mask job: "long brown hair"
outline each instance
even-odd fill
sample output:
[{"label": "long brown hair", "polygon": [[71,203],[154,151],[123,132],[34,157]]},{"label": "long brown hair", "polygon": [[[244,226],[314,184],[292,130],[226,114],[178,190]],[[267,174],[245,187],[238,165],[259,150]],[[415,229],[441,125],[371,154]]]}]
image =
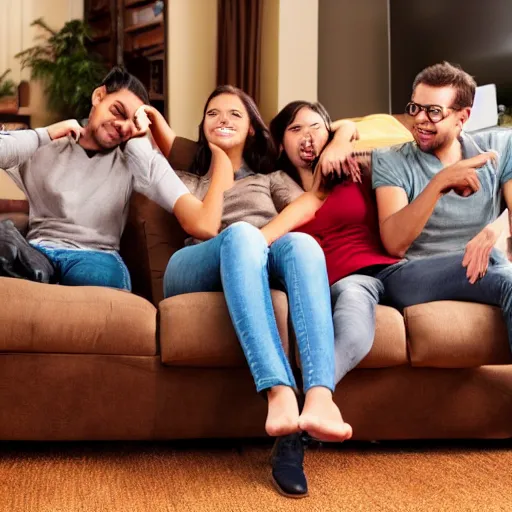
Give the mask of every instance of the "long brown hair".
[{"label": "long brown hair", "polygon": [[237,96],[242,102],[248,112],[250,123],[254,131],[253,135],[248,134],[243,151],[243,159],[251,170],[256,173],[267,174],[274,171],[277,154],[269,129],[264,122],[258,109],[253,99],[242,90],[233,86],[227,85],[223,85],[217,87],[210,95],[206,101],[201,122],[199,126],[198,147],[190,171],[199,175],[203,175],[207,173],[211,162],[211,151],[204,133],[204,123],[207,110],[212,99],[223,94],[231,94]]}]

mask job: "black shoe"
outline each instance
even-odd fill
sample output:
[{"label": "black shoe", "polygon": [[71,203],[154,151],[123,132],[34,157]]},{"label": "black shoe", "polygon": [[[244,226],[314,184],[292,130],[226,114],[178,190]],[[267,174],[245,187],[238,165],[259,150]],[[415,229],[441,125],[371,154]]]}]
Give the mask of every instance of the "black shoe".
[{"label": "black shoe", "polygon": [[271,453],[272,477],[272,481],[276,488],[282,495],[293,498],[300,498],[308,496],[307,482],[303,467],[304,455],[304,448],[300,432],[277,438]]}]

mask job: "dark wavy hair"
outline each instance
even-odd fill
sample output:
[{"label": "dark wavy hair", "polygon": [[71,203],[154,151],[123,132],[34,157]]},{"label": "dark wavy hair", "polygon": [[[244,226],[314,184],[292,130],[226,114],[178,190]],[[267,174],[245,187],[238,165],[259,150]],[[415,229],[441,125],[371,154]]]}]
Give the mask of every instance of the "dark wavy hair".
[{"label": "dark wavy hair", "polygon": [[111,69],[105,77],[100,85],[106,87],[107,94],[117,92],[123,89],[127,89],[137,96],[145,104],[149,104],[150,102],[149,96],[147,90],[140,80],[130,73],[123,67],[116,66]]},{"label": "dark wavy hair", "polygon": [[206,101],[201,122],[199,126],[198,147],[190,171],[199,175],[203,175],[207,173],[211,162],[211,151],[204,133],[204,121],[208,107],[212,99],[223,94],[231,94],[237,96],[242,102],[248,112],[250,123],[254,131],[254,135],[248,134],[243,151],[243,159],[251,170],[256,173],[267,174],[275,170],[275,164],[277,157],[277,152],[268,128],[264,122],[254,100],[247,94],[239,88],[228,85],[223,85],[217,87],[210,95]]},{"label": "dark wavy hair", "polygon": [[289,125],[293,123],[299,111],[303,108],[307,108],[319,114],[322,119],[329,134],[329,140],[332,138],[331,119],[326,109],[321,103],[304,101],[295,101],[289,103],[274,117],[270,123],[270,130],[275,146],[280,149],[276,168],[285,172],[300,185],[301,183],[300,177],[297,170],[290,160],[283,147],[284,135]]}]

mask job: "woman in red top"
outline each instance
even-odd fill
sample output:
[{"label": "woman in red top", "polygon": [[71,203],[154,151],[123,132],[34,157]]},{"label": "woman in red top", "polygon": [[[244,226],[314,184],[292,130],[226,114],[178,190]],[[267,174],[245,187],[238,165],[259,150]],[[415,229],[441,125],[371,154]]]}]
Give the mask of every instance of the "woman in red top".
[{"label": "woman in red top", "polygon": [[[307,191],[261,229],[269,244],[290,230],[300,230],[313,236],[319,243],[325,254],[331,294],[335,341],[335,378],[337,383],[367,355],[372,346],[375,333],[375,309],[385,289],[381,280],[398,260],[388,255],[381,244],[376,209],[370,176],[361,176],[351,156],[353,149],[350,139],[344,142],[345,147],[326,145],[331,135],[331,120],[322,104],[298,101],[287,104],[271,122],[270,128],[276,147],[280,148],[279,168],[287,173]],[[277,438],[272,463],[274,480],[283,488],[307,488],[303,467],[303,447],[296,434]],[[328,166],[314,166],[321,152]],[[327,167],[327,175],[312,170]],[[357,137],[355,126],[351,132]]]},{"label": "woman in red top", "polygon": [[[285,171],[305,189],[305,193],[262,229],[269,243],[291,229],[307,233],[314,237],[324,250],[331,289],[335,338],[336,378],[337,383],[368,354],[372,346],[375,333],[375,309],[385,289],[381,281],[388,267],[400,261],[386,253],[380,241],[376,207],[370,177],[353,173],[354,163],[351,159],[352,145],[347,142],[345,165],[330,168],[331,176],[313,175],[314,164],[330,137],[331,123],[328,113],[321,104],[297,101],[286,105],[269,125],[276,145],[281,151],[279,168]],[[353,179],[346,178],[348,173]]]}]

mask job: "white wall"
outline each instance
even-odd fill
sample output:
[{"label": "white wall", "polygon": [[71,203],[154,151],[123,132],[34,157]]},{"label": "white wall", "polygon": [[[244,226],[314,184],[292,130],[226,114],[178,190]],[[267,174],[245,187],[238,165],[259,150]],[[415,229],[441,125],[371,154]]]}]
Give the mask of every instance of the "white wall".
[{"label": "white wall", "polygon": [[279,80],[278,109],[282,109],[288,102],[296,100],[317,101],[318,93],[318,24],[319,0],[280,0],[279,29],[279,65],[278,76]]},{"label": "white wall", "polygon": [[[83,0],[0,0],[0,74],[8,68],[12,69],[11,78],[17,83],[21,80],[30,80],[30,70],[21,70],[20,61],[14,57],[19,52],[32,46],[37,43],[36,38],[38,31],[29,24],[34,20],[41,17],[53,28],[60,29],[67,20],[83,17]],[[46,103],[39,83],[31,83],[30,105],[19,112],[31,114],[33,127],[43,126],[52,121],[52,115],[46,109]],[[24,197],[22,193],[0,168],[0,198],[19,199]]]},{"label": "white wall", "polygon": [[[260,111],[267,122],[288,102],[298,99],[316,101],[318,94],[318,0],[264,0],[263,10]],[[168,58],[169,120],[176,134],[197,139],[197,129],[207,97],[216,86],[217,32],[218,21],[217,0],[171,0],[169,4],[168,29]]]},{"label": "white wall", "polygon": [[260,108],[263,118],[268,122],[283,107],[291,101],[299,99],[317,102],[318,92],[318,22],[319,0],[264,0],[262,35],[262,56],[260,82]]},{"label": "white wall", "polygon": [[169,106],[168,116],[171,126],[178,135],[196,140],[205,101],[216,85],[217,55],[217,0],[170,0],[168,4],[168,68]]},{"label": "white wall", "polygon": [[[40,32],[36,28],[30,27],[30,23],[41,16],[49,26],[57,30],[61,28],[65,22],[71,19],[83,17],[83,0],[0,0],[0,73],[9,68],[12,68],[11,78],[16,82],[23,80],[30,80],[30,70],[21,70],[20,61],[14,57],[19,52],[39,43],[36,38]],[[31,83],[30,91],[31,95],[30,105],[19,112],[31,114],[33,127],[43,126],[52,121],[52,115],[46,110],[46,103],[39,83]]]}]

